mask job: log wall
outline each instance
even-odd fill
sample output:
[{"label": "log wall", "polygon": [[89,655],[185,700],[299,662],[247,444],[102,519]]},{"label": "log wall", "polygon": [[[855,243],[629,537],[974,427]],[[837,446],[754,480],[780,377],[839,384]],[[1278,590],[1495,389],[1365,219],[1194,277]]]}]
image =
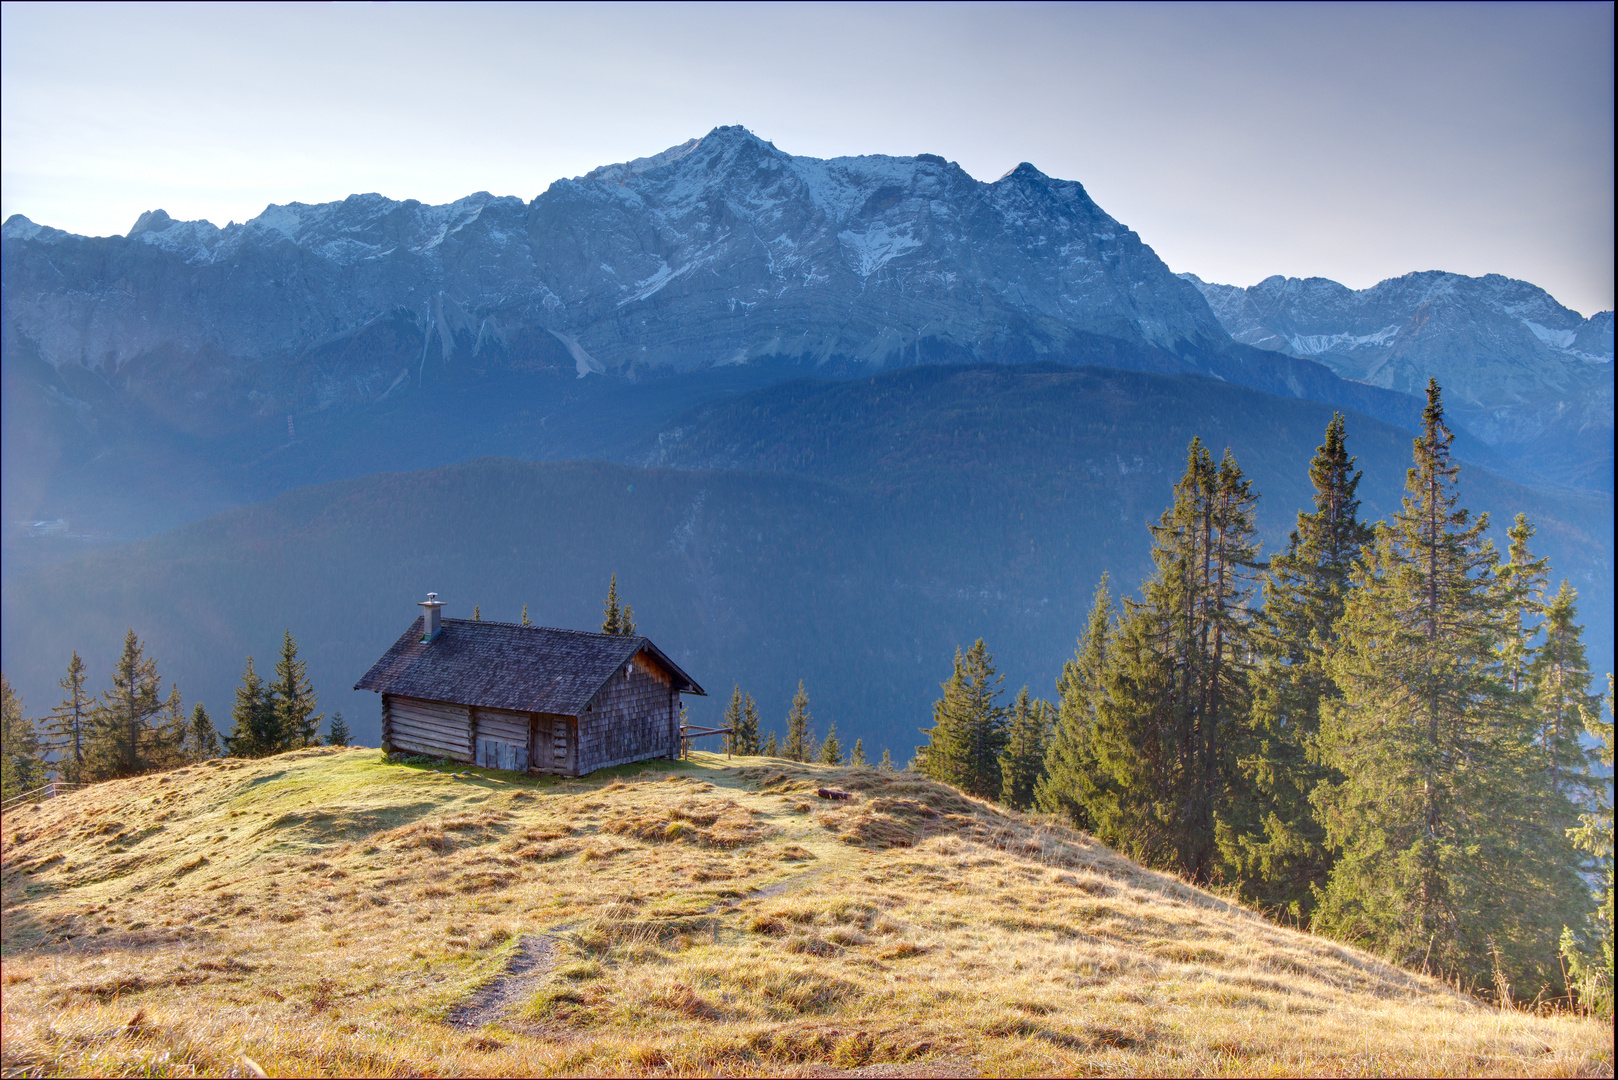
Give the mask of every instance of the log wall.
[{"label": "log wall", "polygon": [[472,731],[470,710],[466,706],[390,695],[383,695],[385,739],[395,751],[441,756],[468,763],[473,761]]}]

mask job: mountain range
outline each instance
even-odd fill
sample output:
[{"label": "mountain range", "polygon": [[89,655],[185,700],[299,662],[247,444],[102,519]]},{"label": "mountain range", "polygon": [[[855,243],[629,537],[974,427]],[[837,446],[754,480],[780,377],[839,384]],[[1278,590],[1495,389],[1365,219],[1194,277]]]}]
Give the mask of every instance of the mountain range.
[{"label": "mountain range", "polygon": [[[150,211],[123,237],[80,237],[14,216],[1,228],[6,674],[40,705],[72,647],[93,656],[135,624],[186,685],[218,708],[246,653],[274,626],[308,635],[313,669],[331,690],[427,587],[509,617],[530,600],[542,622],[590,625],[606,575],[618,571],[646,625],[716,685],[750,681],[773,701],[806,672],[834,715],[904,751],[954,647],[981,633],[1039,693],[1055,673],[1101,570],[1127,591],[1148,568],[1146,525],[1166,504],[1190,435],[1234,448],[1265,496],[1262,522],[1272,551],[1307,498],[1304,464],[1333,408],[1349,412],[1374,515],[1394,509],[1427,377],[1443,382],[1477,509],[1534,515],[1556,567],[1582,589],[1596,662],[1611,652],[1613,314],[1582,318],[1527,282],[1424,272],[1356,292],[1328,281],[1272,278],[1247,290],[1177,274],[1076,184],[1021,165],[990,184],[935,156],[795,157],[733,126],[654,155],[557,182],[531,202],[480,193],[441,207],[362,194],[324,205],[287,204],[223,229]],[[624,489],[657,494],[619,507]]]},{"label": "mountain range", "polygon": [[1611,488],[1613,423],[1613,311],[1583,318],[1531,284],[1492,274],[1477,278],[1442,272],[1411,273],[1357,292],[1330,280],[1271,277],[1247,289],[1204,282],[1191,273],[1179,275],[1202,291],[1219,321],[1235,340],[1266,349],[1319,360],[1342,377],[1411,394],[1421,394],[1429,377],[1436,377],[1445,388],[1447,406],[1457,420],[1488,443],[1531,461],[1550,477],[1594,489]]}]

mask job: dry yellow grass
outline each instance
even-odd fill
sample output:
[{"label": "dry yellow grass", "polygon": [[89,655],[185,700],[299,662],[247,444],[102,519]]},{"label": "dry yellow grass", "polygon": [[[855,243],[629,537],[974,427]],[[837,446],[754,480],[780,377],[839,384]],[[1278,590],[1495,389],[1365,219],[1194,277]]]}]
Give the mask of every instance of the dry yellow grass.
[{"label": "dry yellow grass", "polygon": [[[5,818],[3,841],[3,1065],[6,1075],[250,1075],[252,1061],[271,1075],[601,1074],[970,1075],[1131,1074],[1612,1075],[1612,1030],[1587,1020],[1499,1012],[1354,949],[1275,925],[1219,897],[1141,868],[1081,835],[1009,814],[912,776],[705,756],[563,782],[383,763],[375,750],[306,750],[256,762],[220,762],[90,789]],[[858,792],[848,804],[823,804],[812,792],[826,783]]]}]

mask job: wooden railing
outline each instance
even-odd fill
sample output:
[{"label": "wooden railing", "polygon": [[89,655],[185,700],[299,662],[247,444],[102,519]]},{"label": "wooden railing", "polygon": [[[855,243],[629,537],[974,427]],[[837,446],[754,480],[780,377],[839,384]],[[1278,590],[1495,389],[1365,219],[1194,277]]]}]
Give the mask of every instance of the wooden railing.
[{"label": "wooden railing", "polygon": [[[681,750],[681,758],[685,759],[688,755],[689,748],[688,744],[690,739],[718,735],[732,736],[734,732],[732,728],[707,728],[682,724],[680,728]],[[726,747],[726,757],[731,757],[730,744],[727,740]]]}]

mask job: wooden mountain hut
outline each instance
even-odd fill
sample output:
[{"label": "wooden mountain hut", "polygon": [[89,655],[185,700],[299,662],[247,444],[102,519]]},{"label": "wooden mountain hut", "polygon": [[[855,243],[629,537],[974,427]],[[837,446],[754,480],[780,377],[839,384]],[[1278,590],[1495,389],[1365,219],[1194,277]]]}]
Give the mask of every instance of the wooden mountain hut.
[{"label": "wooden mountain hut", "polygon": [[381,694],[383,749],[431,755],[487,767],[580,776],[601,768],[648,759],[677,757],[680,750],[680,693],[704,695],[705,691],[647,638],[484,621],[441,618],[442,603],[430,592],[423,613],[354,686]]}]

